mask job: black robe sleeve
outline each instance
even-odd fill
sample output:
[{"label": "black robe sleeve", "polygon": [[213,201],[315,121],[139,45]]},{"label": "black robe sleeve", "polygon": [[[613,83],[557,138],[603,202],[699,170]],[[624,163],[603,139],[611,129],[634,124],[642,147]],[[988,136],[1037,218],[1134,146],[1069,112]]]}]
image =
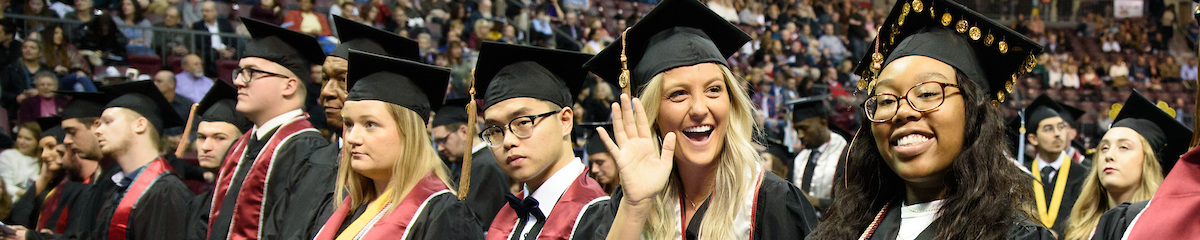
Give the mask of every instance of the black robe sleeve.
[{"label": "black robe sleeve", "polygon": [[[509,186],[509,178],[507,174],[500,169],[492,153],[488,149],[484,149],[473,154],[471,173],[471,182],[470,190],[464,200],[468,207],[473,211],[477,221],[484,224],[480,224],[481,227],[480,232],[486,232],[488,228],[500,209],[507,203],[505,196],[508,192]],[[451,184],[458,185],[458,180]]]},{"label": "black robe sleeve", "polygon": [[610,199],[597,202],[583,210],[583,216],[577,221],[573,239],[587,240],[590,239],[606,239],[619,206],[620,200],[623,196],[623,191],[619,188]]},{"label": "black robe sleeve", "polygon": [[1056,239],[1050,230],[1022,217],[1022,221],[1018,222],[1011,226],[1007,234],[1007,239],[1018,240],[1052,240]]},{"label": "black robe sleeve", "polygon": [[456,196],[452,194],[442,194],[429,201],[422,212],[420,217],[410,225],[410,231],[407,239],[421,240],[419,239],[459,239],[463,240],[478,239],[484,239],[483,232],[479,231],[481,225],[474,216],[474,214],[464,202],[458,201]]},{"label": "black robe sleeve", "polygon": [[[9,225],[18,225],[32,227],[36,224],[37,220],[42,204],[42,200],[49,189],[49,187],[40,193],[33,191],[26,191],[16,202],[12,204],[12,210],[7,218],[3,222]],[[37,189],[31,186],[29,189]]]},{"label": "black robe sleeve", "polygon": [[96,225],[107,224],[109,219],[111,219],[111,212],[108,212],[106,218],[101,218],[100,215],[104,214],[104,207],[108,199],[116,188],[116,184],[110,179],[116,172],[120,172],[120,168],[116,166],[105,168],[103,163],[99,170],[101,175],[92,180],[92,184],[83,184],[78,186],[78,193],[74,194],[70,209],[68,209],[68,226],[64,234],[49,234],[39,233],[26,235],[26,240],[49,239],[93,239],[98,238],[94,232]]},{"label": "black robe sleeve", "polygon": [[305,132],[293,137],[277,151],[274,169],[271,175],[265,195],[271,202],[264,202],[263,225],[259,227],[264,239],[312,239],[317,231],[324,223],[324,219],[317,219],[320,214],[331,202],[336,173],[336,160],[312,158],[313,152],[329,144],[318,132]]},{"label": "black robe sleeve", "polygon": [[1137,217],[1148,205],[1148,201],[1131,203],[1123,203],[1105,212],[1100,218],[1094,233],[1092,240],[1114,240],[1121,239],[1132,223],[1133,219]]},{"label": "black robe sleeve", "polygon": [[[188,206],[194,196],[178,176],[174,175],[169,175],[161,178],[150,188],[146,191],[131,214],[128,235],[130,236],[129,240],[158,239],[185,239],[187,235],[188,211]],[[108,224],[104,224],[104,229],[107,230]]]},{"label": "black robe sleeve", "polygon": [[189,210],[187,218],[187,240],[202,240],[206,239],[207,235],[209,215],[211,209],[212,191],[207,191],[197,195],[193,196],[189,205]]},{"label": "black robe sleeve", "polygon": [[754,228],[754,239],[803,239],[814,230],[818,222],[815,209],[798,188],[779,177],[772,174],[764,174],[763,181],[758,191],[758,195]]}]

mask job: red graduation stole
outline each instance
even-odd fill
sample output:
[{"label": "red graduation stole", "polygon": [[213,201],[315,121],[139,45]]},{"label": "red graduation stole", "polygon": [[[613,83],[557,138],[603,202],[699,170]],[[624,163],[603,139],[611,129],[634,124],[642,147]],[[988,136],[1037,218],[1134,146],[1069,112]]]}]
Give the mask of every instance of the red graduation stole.
[{"label": "red graduation stole", "polygon": [[[387,216],[383,216],[373,223],[363,228],[359,235],[364,239],[383,239],[402,238],[408,234],[408,228],[413,221],[418,218],[420,213],[428,201],[441,194],[450,193],[449,188],[431,172],[421,179]],[[350,198],[346,197],[340,206],[331,216],[316,236],[315,240],[333,240],[337,238],[339,228],[354,209],[350,204]],[[364,215],[360,217],[373,217]],[[376,226],[381,227],[375,230]]]},{"label": "red graduation stole", "polygon": [[[67,183],[68,179],[64,178],[58,185],[53,188],[50,193],[43,202],[43,206],[39,215],[35,230],[45,229],[49,220],[58,208],[59,202],[62,201],[62,192],[66,183]],[[53,231],[60,234],[65,231],[67,214],[66,206],[65,206],[56,222],[55,228]]]},{"label": "red graduation stole", "polygon": [[[536,238],[542,240],[558,239],[565,240],[571,237],[576,226],[576,221],[588,205],[598,198],[608,196],[600,185],[593,179],[587,176],[589,170],[585,167],[584,171],[575,179],[555,205],[553,211],[548,215],[541,231]],[[488,231],[487,240],[508,240],[515,231],[517,235],[522,230],[514,229],[520,219],[515,210],[506,204],[497,214]],[[515,194],[519,197],[525,197],[524,192]]]},{"label": "red graduation stole", "polygon": [[1200,228],[1197,224],[1196,216],[1200,216],[1200,147],[1191,149],[1180,158],[1155,193],[1146,209],[1137,217],[1129,230],[1129,239],[1195,239],[1200,238]]},{"label": "red graduation stole", "polygon": [[[265,212],[262,203],[267,201],[265,192],[272,169],[274,157],[279,146],[301,133],[309,131],[316,131],[308,121],[306,114],[292,119],[289,123],[279,126],[275,133],[271,135],[269,140],[260,152],[252,166],[241,166],[240,163],[249,143],[249,139],[254,137],[254,131],[248,131],[231,147],[224,159],[217,182],[211,206],[211,213],[208,224],[210,230],[216,220],[223,202],[227,193],[232,190],[240,192],[237,198],[229,228],[228,239],[258,239],[262,236],[259,228],[262,213]],[[229,189],[231,183],[235,174],[240,167],[251,167],[244,179],[240,189]]]},{"label": "red graduation stole", "polygon": [[158,180],[163,176],[172,174],[173,169],[161,157],[152,161],[138,176],[132,183],[126,191],[119,203],[111,219],[108,232],[108,239],[113,240],[122,240],[126,239],[126,234],[129,227],[129,216],[135,205],[145,192],[149,188]]}]

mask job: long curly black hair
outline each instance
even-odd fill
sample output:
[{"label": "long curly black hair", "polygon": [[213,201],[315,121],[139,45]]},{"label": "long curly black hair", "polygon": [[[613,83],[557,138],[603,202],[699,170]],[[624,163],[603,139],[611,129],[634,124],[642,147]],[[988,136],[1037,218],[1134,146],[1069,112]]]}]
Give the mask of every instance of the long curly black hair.
[{"label": "long curly black hair", "polygon": [[[955,71],[964,98],[966,119],[962,150],[951,165],[943,180],[946,187],[946,196],[938,213],[941,219],[949,220],[941,223],[936,239],[974,239],[1004,237],[1013,224],[1024,219],[1035,219],[1029,183],[1032,179],[1006,157],[1009,143],[1005,139],[1003,116],[1001,110],[994,106],[985,92],[960,71]],[[858,139],[852,142],[846,163],[847,175],[835,183],[837,196],[826,217],[809,239],[856,239],[865,231],[885,204],[898,201],[906,196],[904,181],[886,163],[876,145],[870,127],[863,127],[857,132]],[[872,124],[865,119],[861,123],[866,126]]]}]

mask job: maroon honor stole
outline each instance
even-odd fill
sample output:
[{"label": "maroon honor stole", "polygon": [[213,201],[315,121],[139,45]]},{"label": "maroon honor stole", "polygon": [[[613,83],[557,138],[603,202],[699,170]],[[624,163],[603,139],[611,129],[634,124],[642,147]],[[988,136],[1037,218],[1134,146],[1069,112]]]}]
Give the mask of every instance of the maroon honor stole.
[{"label": "maroon honor stole", "polygon": [[126,239],[126,234],[129,227],[129,216],[134,208],[147,189],[151,187],[160,179],[164,176],[172,174],[172,168],[161,157],[152,161],[138,176],[130,185],[121,199],[113,215],[109,226],[108,235],[108,239],[113,240],[122,240]]},{"label": "maroon honor stole", "polygon": [[[576,178],[555,204],[553,209],[546,219],[542,229],[537,235],[537,239],[543,240],[558,239],[570,239],[584,210],[591,205],[601,200],[608,199],[608,196],[600,185],[593,179],[587,176],[589,170],[585,167],[584,171]],[[487,240],[501,240],[510,239],[513,234],[519,234],[523,229],[514,229],[520,219],[515,210],[510,205],[505,205],[497,214],[491,225],[487,234]],[[526,197],[524,192],[517,193],[517,197]]]},{"label": "maroon honor stole", "polygon": [[[228,238],[233,239],[258,239],[262,236],[259,230],[263,209],[263,203],[267,201],[265,191],[268,187],[274,159],[279,147],[284,143],[303,132],[316,131],[308,121],[306,115],[302,115],[293,119],[289,123],[279,126],[275,133],[271,135],[269,140],[260,152],[252,166],[244,166],[240,163],[249,143],[249,139],[254,137],[254,131],[248,131],[231,147],[222,166],[213,196],[211,207],[211,213],[208,224],[210,230],[216,219],[225,197],[229,191],[239,191],[230,223]],[[241,189],[229,189],[235,173],[242,167],[251,167],[242,181]]]},{"label": "maroon honor stole", "polygon": [[55,212],[60,212],[55,225],[55,229],[51,229],[56,233],[60,234],[65,231],[67,215],[67,206],[63,206],[63,209],[60,211],[58,207],[59,204],[62,200],[62,192],[66,183],[69,181],[65,177],[58,185],[53,188],[43,202],[43,206],[39,215],[38,221],[35,229],[39,230],[46,228],[49,220],[51,219]]},{"label": "maroon honor stole", "polygon": [[[419,218],[421,213],[430,200],[437,196],[444,194],[452,194],[449,189],[432,171],[416,183],[402,201],[389,203],[387,205],[397,204],[393,210],[385,216],[382,212],[371,216],[365,214],[359,217],[372,219],[368,224],[355,234],[355,239],[406,239],[412,223]],[[350,205],[350,198],[347,197],[324,225],[314,240],[334,240],[340,235],[338,231],[355,207]],[[373,227],[381,227],[377,229]]]}]

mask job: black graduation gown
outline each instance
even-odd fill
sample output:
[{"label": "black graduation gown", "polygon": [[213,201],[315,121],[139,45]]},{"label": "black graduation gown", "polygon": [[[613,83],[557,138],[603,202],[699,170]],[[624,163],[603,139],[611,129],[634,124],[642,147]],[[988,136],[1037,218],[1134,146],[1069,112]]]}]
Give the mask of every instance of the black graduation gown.
[{"label": "black graduation gown", "polygon": [[[407,239],[419,240],[424,239],[459,239],[463,240],[478,239],[484,239],[483,232],[479,231],[481,223],[471,216],[475,215],[466,203],[458,200],[454,194],[441,194],[430,199],[414,222],[411,222],[408,228],[409,233]],[[368,204],[363,204],[355,209],[345,220],[338,230],[338,234],[342,233],[353,221],[362,216]],[[379,221],[385,221],[385,217]],[[401,236],[395,236],[398,240]]]},{"label": "black graduation gown", "polygon": [[[505,195],[509,193],[509,177],[497,164],[492,153],[486,147],[472,154],[471,183],[468,193],[464,200],[468,207],[473,211],[477,221],[481,223],[491,223],[501,208],[507,203]],[[456,189],[461,179],[462,162],[454,162],[449,165],[452,184]],[[488,225],[480,223],[482,232],[487,232]]]},{"label": "black graduation gown", "polygon": [[1099,220],[1092,239],[1095,240],[1120,240],[1131,225],[1133,220],[1148,206],[1149,201],[1142,201],[1133,203],[1123,203],[1105,212]]},{"label": "black graduation gown", "polygon": [[96,225],[107,224],[107,220],[100,222],[96,221],[110,193],[114,191],[117,186],[111,179],[113,175],[122,170],[116,164],[110,161],[100,161],[100,166],[98,166],[99,175],[90,180],[90,184],[83,184],[79,185],[71,201],[71,205],[68,211],[68,225],[64,234],[47,234],[43,233],[31,234],[27,234],[33,232],[27,232],[26,240],[45,239],[95,239],[93,231]]},{"label": "black graduation gown", "polygon": [[[1029,220],[1022,217],[1022,220],[1013,224],[1009,229],[1005,238],[1006,239],[1037,240],[1055,240],[1053,234],[1048,230]],[[897,239],[901,222],[902,209],[899,202],[894,202],[892,209],[890,209],[873,234],[870,239],[875,240],[892,240]],[[927,240],[935,238],[941,222],[945,218],[938,218],[916,236],[914,240]]]},{"label": "black graduation gown", "polygon": [[187,240],[202,240],[206,238],[208,227],[209,214],[211,209],[212,189],[193,196],[190,200],[188,211]]},{"label": "black graduation gown", "polygon": [[[264,239],[312,239],[324,222],[319,216],[331,201],[332,193],[336,176],[336,159],[313,158],[315,151],[329,144],[318,132],[302,132],[280,145],[271,168],[269,189],[265,190],[264,197],[267,201],[262,203],[263,210],[259,228]],[[211,217],[216,219],[208,239],[226,239],[233,214],[232,207],[237,197],[236,191],[231,191],[224,199],[224,204],[229,204],[230,210],[225,210],[225,206],[212,206],[223,208],[219,215]],[[256,145],[252,139],[241,161],[247,168],[252,165],[259,152],[263,151],[267,141],[278,130],[278,126],[268,134]],[[242,182],[246,174],[235,174],[234,184]]]},{"label": "black graduation gown", "polygon": [[[143,193],[142,198],[138,200],[130,214],[127,235],[129,240],[156,239],[185,239],[187,231],[188,211],[188,205],[193,195],[190,190],[177,175],[171,174],[159,179]],[[115,197],[126,189],[118,188],[110,193],[95,220],[96,224],[93,228],[92,239],[107,239],[110,225],[115,211],[121,200]]]},{"label": "black graduation gown", "polygon": [[[1030,187],[1031,189],[1044,191],[1046,199],[1051,202],[1045,203],[1048,205],[1055,201],[1063,201],[1059,209],[1057,217],[1051,229],[1055,232],[1061,234],[1065,234],[1065,229],[1069,223],[1070,214],[1077,199],[1081,193],[1083,183],[1086,178],[1089,171],[1088,167],[1074,161],[1066,160],[1064,164],[1071,163],[1070,171],[1067,175],[1068,179],[1063,193],[1062,200],[1058,199],[1052,199],[1052,195],[1054,186],[1049,184],[1041,187],[1034,185]],[[1040,174],[1038,169],[1031,169],[1032,162],[1037,160],[1033,160],[1024,162],[1025,168],[1036,174]],[[1052,183],[1063,175],[1060,171],[1051,182]]]}]

